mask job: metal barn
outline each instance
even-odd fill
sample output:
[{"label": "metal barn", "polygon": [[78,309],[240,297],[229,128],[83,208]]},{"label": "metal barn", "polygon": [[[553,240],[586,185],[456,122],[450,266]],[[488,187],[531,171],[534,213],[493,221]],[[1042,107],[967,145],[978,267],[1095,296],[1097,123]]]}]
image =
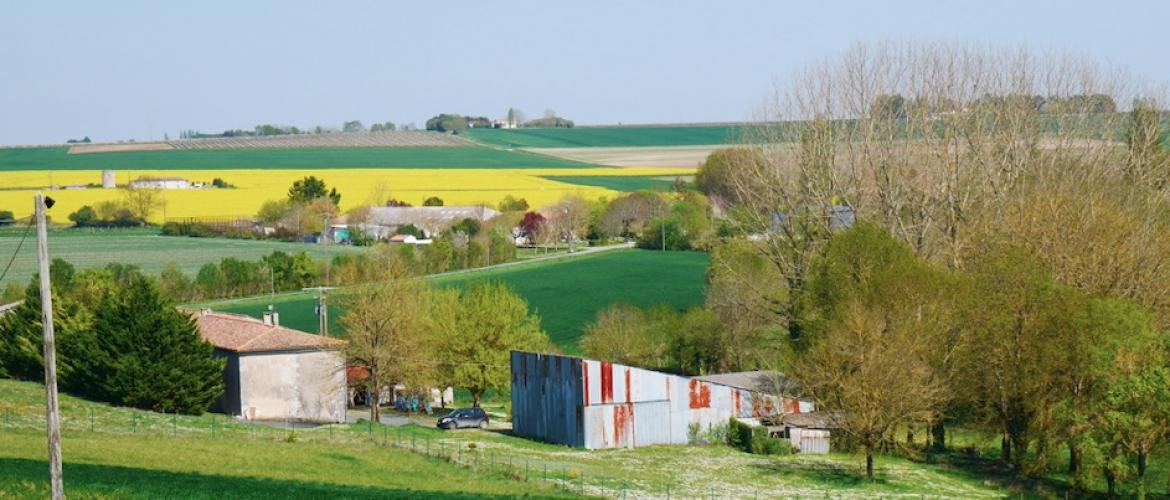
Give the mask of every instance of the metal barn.
[{"label": "metal barn", "polygon": [[[814,411],[811,403],[783,396],[781,392],[766,392],[714,382],[705,378],[684,377],[617,364],[566,356],[513,351],[511,357],[513,432],[520,436],[587,449],[614,448],[688,443],[688,428],[696,423],[703,431],[714,425],[726,424],[732,415],[750,421],[764,416]],[[746,372],[733,375],[736,380],[782,380],[784,375],[774,372]],[[770,385],[774,387],[788,387],[787,382]]]}]

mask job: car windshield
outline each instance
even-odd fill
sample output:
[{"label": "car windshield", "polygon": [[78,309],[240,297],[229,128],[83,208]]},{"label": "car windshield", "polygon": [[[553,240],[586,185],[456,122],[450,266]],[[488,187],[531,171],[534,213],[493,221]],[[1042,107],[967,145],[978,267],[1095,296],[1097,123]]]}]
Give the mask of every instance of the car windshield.
[{"label": "car windshield", "polygon": [[459,410],[455,410],[446,415],[447,417],[454,418],[459,417],[461,412]]}]

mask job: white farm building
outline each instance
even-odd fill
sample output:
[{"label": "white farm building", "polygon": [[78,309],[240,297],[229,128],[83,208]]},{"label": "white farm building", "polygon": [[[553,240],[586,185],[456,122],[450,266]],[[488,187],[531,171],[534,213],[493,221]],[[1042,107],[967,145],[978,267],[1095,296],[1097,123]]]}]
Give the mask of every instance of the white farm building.
[{"label": "white farm building", "polygon": [[224,378],[225,391],[215,409],[249,420],[317,422],[345,422],[347,394],[345,359],[342,352],[345,342],[280,326],[278,314],[267,314],[263,320],[240,315],[205,311],[194,312],[194,318],[203,338],[214,346],[216,355],[226,359]]},{"label": "white farm building", "polygon": [[590,449],[631,447],[670,444],[688,444],[690,430],[696,426],[705,431],[716,425],[725,425],[732,416],[756,425],[761,418],[814,412],[813,404],[790,395],[793,385],[778,372],[746,372],[709,377],[685,377],[583,358],[513,351],[511,357],[513,432],[517,435],[549,442]]}]

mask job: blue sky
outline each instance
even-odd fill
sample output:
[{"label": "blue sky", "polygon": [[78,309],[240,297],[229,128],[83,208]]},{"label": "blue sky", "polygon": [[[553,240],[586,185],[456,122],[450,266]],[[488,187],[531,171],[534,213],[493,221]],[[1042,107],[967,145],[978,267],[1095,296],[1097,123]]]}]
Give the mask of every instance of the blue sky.
[{"label": "blue sky", "polygon": [[1041,49],[1067,49],[1131,68],[1134,73],[1158,82],[1169,82],[1170,2],[1000,1],[809,2],[711,1],[328,2],[287,0],[278,2],[101,2],[9,1],[0,7],[0,144],[52,143],[86,135],[96,140],[158,139],[186,128],[215,131],[264,123],[338,126],[347,119],[420,123],[437,112],[452,112],[499,117],[512,105],[535,117],[548,108],[581,124],[735,121],[749,118],[773,87],[793,70],[840,52],[858,41],[948,41],[1027,45]]}]

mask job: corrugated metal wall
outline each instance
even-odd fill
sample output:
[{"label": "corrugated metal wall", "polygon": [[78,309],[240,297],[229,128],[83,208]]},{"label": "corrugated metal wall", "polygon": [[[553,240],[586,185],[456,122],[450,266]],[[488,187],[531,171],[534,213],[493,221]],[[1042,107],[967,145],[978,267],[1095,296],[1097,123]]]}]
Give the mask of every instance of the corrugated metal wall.
[{"label": "corrugated metal wall", "polygon": [[512,352],[512,370],[513,432],[518,435],[590,449],[630,447],[663,444],[688,444],[688,428],[695,423],[704,431],[715,425],[726,425],[731,416],[748,418],[775,413],[783,407],[786,411],[803,410],[796,401],[781,401],[776,397],[680,376],[598,361],[544,354]]},{"label": "corrugated metal wall", "polygon": [[582,405],[583,394],[581,364],[579,359],[531,353],[513,352],[511,358],[513,430],[516,435],[572,446],[584,446],[584,417]]}]

